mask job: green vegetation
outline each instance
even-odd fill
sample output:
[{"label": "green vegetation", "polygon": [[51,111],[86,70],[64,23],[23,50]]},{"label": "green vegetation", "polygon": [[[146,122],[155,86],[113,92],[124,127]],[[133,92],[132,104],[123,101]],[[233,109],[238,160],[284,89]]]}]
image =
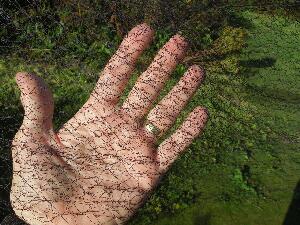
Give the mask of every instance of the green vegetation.
[{"label": "green vegetation", "polygon": [[[151,224],[212,224],[216,225],[233,224],[282,224],[293,196],[293,191],[299,180],[300,164],[300,131],[299,90],[300,82],[298,72],[300,34],[300,23],[283,18],[248,12],[242,15],[252,21],[252,27],[249,31],[248,45],[239,56],[243,71],[236,76],[227,76],[211,72],[207,77],[206,83],[197,93],[194,99],[195,104],[202,104],[209,108],[210,114],[210,120],[203,136],[194,142],[187,153],[177,162],[159,188],[140,212],[140,216],[135,219],[132,224],[144,224],[146,220]],[[263,63],[272,57],[274,63]],[[157,213],[158,219],[151,221]],[[294,218],[293,224],[298,224]]]},{"label": "green vegetation", "polygon": [[[206,81],[196,93],[171,129],[162,140],[175,130],[193,108],[199,105],[207,107],[210,113],[210,118],[203,135],[193,142],[184,155],[177,160],[148,201],[128,224],[191,225],[231,225],[282,224],[292,198],[294,189],[300,177],[300,129],[300,82],[299,78],[300,24],[296,19],[250,11],[238,12],[228,10],[224,20],[219,19],[220,26],[200,31],[201,39],[194,40],[194,46],[202,47],[204,51],[190,51],[184,62],[178,66],[160,95],[158,101],[175,85],[190,64],[195,63],[205,66],[207,71]],[[117,20],[111,24],[106,21],[112,15],[105,15],[94,22],[95,11],[105,9],[106,5],[101,5],[89,14],[84,5],[68,5],[68,1],[63,1],[66,5],[60,6],[55,13],[50,12],[46,4],[43,9],[36,11],[28,9],[30,17],[22,17],[15,26],[21,32],[14,42],[5,44],[10,46],[0,57],[0,167],[4,174],[0,180],[0,205],[0,217],[8,213],[8,186],[11,177],[10,142],[22,121],[23,111],[19,100],[20,94],[14,79],[16,72],[21,70],[34,72],[45,79],[53,92],[55,102],[54,125],[56,130],[79,110],[90,94],[98,78],[98,74],[119,45],[122,33],[117,27],[129,28],[132,24],[118,25]],[[125,99],[141,71],[145,69],[158,49],[170,38],[174,31],[168,25],[158,28],[153,45],[141,57],[120,103]],[[72,12],[75,8],[81,17],[76,21]],[[116,17],[120,17],[120,12],[112,9]],[[46,23],[47,19],[56,23]],[[146,18],[154,18],[148,14]],[[135,16],[126,14],[130,18]],[[172,21],[163,21],[167,24]]]}]

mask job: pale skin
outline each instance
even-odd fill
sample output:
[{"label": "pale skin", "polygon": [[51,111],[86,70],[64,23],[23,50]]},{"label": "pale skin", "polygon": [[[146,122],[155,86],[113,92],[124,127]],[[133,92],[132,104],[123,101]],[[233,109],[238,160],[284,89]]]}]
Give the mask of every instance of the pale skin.
[{"label": "pale skin", "polygon": [[[204,70],[196,65],[191,66],[177,84],[157,105],[153,105],[161,90],[176,66],[184,56],[188,45],[186,39],[178,34],[174,35],[159,51],[146,71],[141,74],[122,106],[117,105],[128,82],[137,60],[141,54],[151,43],[155,32],[145,23],[133,28],[124,39],[116,52],[103,70],[95,87],[88,100],[74,116],[56,132],[52,124],[54,104],[52,94],[45,82],[35,74],[20,72],[16,74],[16,81],[21,92],[21,100],[25,113],[23,122],[12,143],[13,169],[13,177],[11,195],[11,202],[16,215],[31,225],[64,225],[68,224],[77,225],[123,224],[134,214],[157,184],[162,176],[179,155],[183,153],[195,138],[199,136],[203,129],[208,117],[207,110],[199,106],[192,111],[178,129],[157,146],[156,141],[172,126],[182,110],[204,79]],[[155,135],[145,129],[143,117],[147,119],[161,130],[161,134]]]}]

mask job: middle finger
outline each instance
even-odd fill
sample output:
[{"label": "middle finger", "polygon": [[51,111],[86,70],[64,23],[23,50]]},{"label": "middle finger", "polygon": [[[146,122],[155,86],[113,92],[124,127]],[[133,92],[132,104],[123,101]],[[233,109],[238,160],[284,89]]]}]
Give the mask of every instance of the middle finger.
[{"label": "middle finger", "polygon": [[172,72],[175,68],[178,63],[183,57],[186,51],[188,44],[184,37],[183,37],[178,34],[176,34],[160,49],[158,53],[155,57],[153,61],[145,72],[141,74],[136,83],[130,92],[127,98],[122,105],[121,110],[133,120],[138,120],[144,117],[150,109],[162,88]]}]

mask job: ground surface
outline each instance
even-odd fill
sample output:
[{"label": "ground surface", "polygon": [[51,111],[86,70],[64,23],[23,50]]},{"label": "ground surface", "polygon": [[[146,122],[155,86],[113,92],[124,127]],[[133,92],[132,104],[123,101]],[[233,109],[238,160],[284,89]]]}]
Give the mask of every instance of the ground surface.
[{"label": "ground surface", "polygon": [[[221,126],[224,130],[224,134],[214,137],[198,140],[202,143],[213,140],[215,144],[214,151],[218,151],[222,162],[215,164],[211,164],[198,168],[200,161],[193,160],[193,156],[189,155],[189,167],[195,169],[182,171],[182,179],[175,171],[171,174],[185,183],[186,177],[190,177],[199,195],[195,200],[195,204],[171,216],[162,216],[152,224],[209,224],[213,225],[252,224],[282,224],[289,209],[293,196],[299,197],[299,185],[296,194],[294,191],[300,178],[300,98],[299,94],[300,88],[299,62],[300,58],[300,23],[279,17],[267,16],[251,13],[245,13],[244,16],[252,21],[252,26],[246,48],[240,58],[248,70],[241,74],[245,79],[244,88],[237,89],[235,94],[227,98],[229,103],[232,107],[220,107],[218,111],[212,112],[212,119],[208,126],[208,130]],[[248,119],[236,117],[240,113],[241,115],[248,106],[253,114],[252,125],[246,123]],[[299,211],[297,216],[291,213],[286,217],[287,224],[297,224],[299,220]],[[231,145],[227,148],[220,148],[221,142],[227,141],[238,142],[237,146]],[[235,90],[234,84],[222,83],[230,88]],[[231,131],[239,124],[238,132]],[[251,130],[246,132],[247,127]]]},{"label": "ground surface", "polygon": [[[294,191],[300,178],[300,76],[299,72],[300,48],[300,23],[292,20],[287,20],[280,17],[246,12],[242,15],[251,21],[252,26],[249,30],[248,45],[239,57],[245,70],[239,75],[220,74],[213,68],[207,68],[208,74],[205,82],[179,117],[170,133],[176,129],[188,113],[198,105],[206,106],[210,113],[210,119],[203,135],[193,142],[186,153],[173,166],[149,200],[129,224],[201,225],[205,224],[216,225],[273,225],[282,224],[294,196],[298,196]],[[87,76],[85,71],[73,65],[62,69],[50,62],[42,64],[24,64],[21,59],[12,58],[0,58],[0,89],[1,119],[0,123],[1,159],[0,169],[6,174],[1,179],[2,186],[8,183],[10,173],[8,169],[9,161],[9,143],[22,120],[22,110],[19,100],[19,93],[14,80],[15,73],[20,70],[33,70],[47,81],[54,95],[56,108],[54,117],[56,129],[69,119],[85,102],[95,84],[96,78]],[[181,78],[173,75],[160,97],[164,95]],[[138,76],[136,72],[127,89],[124,99]],[[6,213],[6,206],[0,202],[1,216]],[[7,199],[7,192],[0,191],[1,199]],[[290,213],[289,220],[296,220],[296,216]]]}]

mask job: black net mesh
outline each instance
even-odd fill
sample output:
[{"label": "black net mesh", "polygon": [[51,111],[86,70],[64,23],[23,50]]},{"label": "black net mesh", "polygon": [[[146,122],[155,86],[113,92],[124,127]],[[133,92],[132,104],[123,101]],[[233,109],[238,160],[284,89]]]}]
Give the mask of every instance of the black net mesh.
[{"label": "black net mesh", "polygon": [[[115,223],[144,224],[296,224],[300,218],[298,181],[300,169],[299,136],[300,116],[299,103],[300,2],[296,0],[265,1],[169,0],[122,0],[118,1],[96,0],[0,0],[0,222],[12,211],[11,201],[15,204],[14,209],[21,218],[33,223],[52,224],[59,218],[67,224],[107,224],[110,219]],[[29,118],[39,107],[29,107],[25,112],[20,100],[21,92],[16,83],[15,76],[18,71],[31,72],[42,78],[52,91],[55,105],[53,113],[53,128],[55,132],[65,129],[61,134],[64,144],[71,143],[69,148],[75,148],[74,152],[61,152],[56,142],[46,146],[38,142],[43,129],[20,129],[24,118]],[[195,80],[186,82],[188,88],[176,89],[173,95],[180,93],[190,97],[184,108],[173,117],[182,100],[171,98],[176,104],[170,104],[159,110],[149,111],[167,95],[193,64],[205,69],[205,81],[199,90],[193,90]],[[118,97],[118,106],[124,106],[124,115],[103,103],[113,95],[115,81],[105,77],[115,72],[128,78],[128,82]],[[148,24],[155,32],[153,40],[145,52],[140,55],[132,69],[130,58],[134,56],[134,45],[140,45],[146,50],[147,28],[132,36],[127,35],[132,28],[143,23]],[[138,133],[148,112],[164,132],[153,145],[153,140]],[[51,180],[54,157],[62,158],[68,165],[58,166],[57,174],[66,174],[70,170],[81,176],[80,170],[90,179],[94,172],[99,177],[85,183],[78,176]],[[166,83],[156,82],[157,89],[133,87],[147,67],[151,69],[144,76],[145,83],[154,74]],[[154,67],[151,63],[158,52],[176,33],[185,38],[188,48],[179,40],[175,41],[177,47],[160,54]],[[110,155],[96,150],[106,145],[114,149],[120,147],[135,153],[120,161],[120,154],[127,156],[123,149],[118,155]],[[119,53],[125,57],[115,56],[120,65],[112,63],[105,73],[104,69],[125,38],[131,39]],[[16,180],[15,199],[10,199],[13,171],[12,156],[16,157],[15,177],[21,177],[23,181]],[[125,141],[125,131],[117,135],[118,128],[132,124],[129,130],[134,132],[130,143]],[[156,149],[159,145],[166,152],[140,156],[140,149]],[[188,121],[181,133],[187,140],[181,142],[172,136],[184,122]],[[162,59],[167,54],[177,62],[169,72],[162,69],[169,59]],[[71,140],[66,136],[73,124],[80,134]],[[73,117],[90,98],[92,113],[87,109],[77,116]],[[19,129],[21,134],[14,155],[12,151],[12,142]],[[141,90],[147,92],[156,91],[152,99],[142,97]],[[102,115],[113,110],[115,117],[97,117],[100,108]],[[113,137],[124,135],[124,139],[115,147]],[[44,88],[42,82],[34,75],[30,80]],[[131,68],[131,74],[120,71],[121,65]],[[31,188],[32,177],[43,182]],[[26,131],[37,140],[22,138]],[[55,202],[64,201],[64,208],[59,210]],[[198,106],[206,107],[201,112],[192,111]],[[82,148],[89,156],[78,157]],[[38,99],[49,100],[47,95],[40,94]],[[43,208],[42,201],[54,201]],[[113,184],[108,182],[110,176],[115,176]],[[47,108],[40,113],[50,113],[51,109]],[[144,40],[138,40],[138,35],[145,35]],[[31,148],[34,153],[21,153]],[[113,160],[118,160],[118,166],[113,167]],[[208,110],[210,116],[206,124],[206,116]],[[35,194],[44,190],[46,195]],[[173,118],[164,124],[166,117]],[[141,117],[133,121],[137,113]],[[105,126],[113,126],[109,132]],[[106,81],[98,82],[100,76]],[[153,169],[154,164],[162,169]],[[106,219],[100,218],[107,212]],[[20,74],[20,80],[27,78]],[[203,82],[204,74],[198,81]],[[92,163],[84,165],[84,160]],[[88,196],[82,201],[82,196]]]}]

